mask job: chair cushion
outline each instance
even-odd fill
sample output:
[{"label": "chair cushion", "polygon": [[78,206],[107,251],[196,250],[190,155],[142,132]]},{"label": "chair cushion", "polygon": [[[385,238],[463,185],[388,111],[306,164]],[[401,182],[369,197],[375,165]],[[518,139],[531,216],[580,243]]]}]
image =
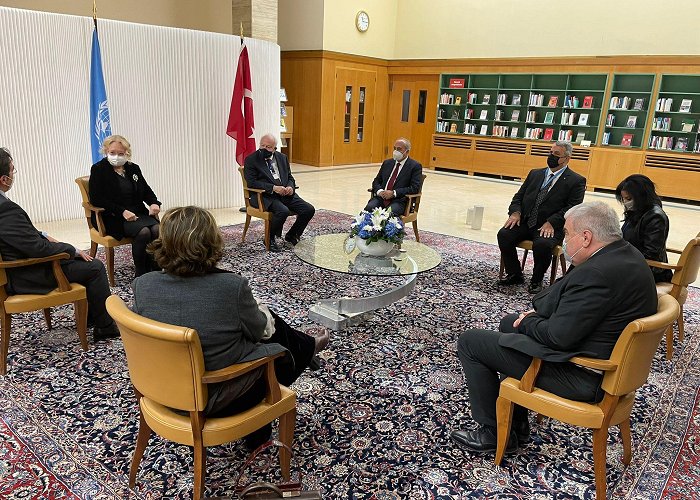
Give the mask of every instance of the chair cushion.
[{"label": "chair cushion", "polygon": [[[656,282],[657,297],[664,295],[670,294],[673,288],[673,284],[668,282]],[[684,287],[681,290],[678,298],[677,299],[680,305],[682,305],[686,302],[688,294],[688,289]]]},{"label": "chair cushion", "polygon": [[7,314],[33,311],[47,308],[54,307],[81,300],[86,299],[86,290],[84,286],[76,283],[70,283],[71,289],[64,292],[55,289],[46,294],[22,294],[9,296],[4,303],[4,308]]},{"label": "chair cushion", "polygon": [[124,238],[120,240],[108,235],[106,236],[101,236],[99,232],[94,229],[90,229],[90,235],[91,241],[96,243],[105,247],[117,247],[122,245],[131,244],[132,240],[131,238]]},{"label": "chair cushion", "polygon": [[[296,401],[296,396],[295,392],[281,385],[281,400],[272,405],[268,404],[263,400],[256,406],[244,412],[226,417],[206,419],[203,431],[203,446],[213,446],[239,439],[247,435],[284,414],[295,409]],[[163,437],[181,444],[193,446],[193,437],[191,423],[189,415],[180,415],[171,409],[143,396],[140,401],[141,410],[146,421],[152,430]]]}]

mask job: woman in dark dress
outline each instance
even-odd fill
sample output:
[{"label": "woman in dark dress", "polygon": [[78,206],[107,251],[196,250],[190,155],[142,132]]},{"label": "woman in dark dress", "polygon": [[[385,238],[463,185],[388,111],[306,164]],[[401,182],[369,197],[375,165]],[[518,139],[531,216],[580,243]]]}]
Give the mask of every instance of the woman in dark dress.
[{"label": "woman in dark dress", "polygon": [[[634,174],[623,180],[617,187],[615,193],[617,199],[624,207],[624,219],[622,227],[623,238],[638,249],[646,259],[667,263],[666,243],[669,231],[669,220],[662,208],[662,202],[656,193],[654,183],[647,177],[640,174]],[[670,270],[651,267],[656,282],[671,282],[672,273]]]},{"label": "woman in dark dress", "polygon": [[149,242],[157,238],[159,233],[159,222],[157,218],[161,204],[143,176],[140,167],[131,161],[131,148],[129,143],[123,136],[113,135],[106,138],[103,144],[103,152],[107,156],[92,166],[89,184],[89,194],[91,204],[105,209],[102,215],[107,234],[117,239],[127,237],[132,238],[132,253],[137,277],[157,268],[145,249]]}]

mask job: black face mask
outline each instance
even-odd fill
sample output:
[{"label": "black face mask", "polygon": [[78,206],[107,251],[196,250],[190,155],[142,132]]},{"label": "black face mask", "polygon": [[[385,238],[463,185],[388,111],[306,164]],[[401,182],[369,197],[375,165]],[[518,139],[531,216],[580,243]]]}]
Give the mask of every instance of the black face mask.
[{"label": "black face mask", "polygon": [[260,151],[264,159],[267,159],[273,156],[273,151],[270,151],[264,148],[262,148],[258,151]]},{"label": "black face mask", "polygon": [[560,167],[559,163],[560,157],[558,157],[552,154],[549,154],[547,160],[547,164],[550,169],[556,169]]}]

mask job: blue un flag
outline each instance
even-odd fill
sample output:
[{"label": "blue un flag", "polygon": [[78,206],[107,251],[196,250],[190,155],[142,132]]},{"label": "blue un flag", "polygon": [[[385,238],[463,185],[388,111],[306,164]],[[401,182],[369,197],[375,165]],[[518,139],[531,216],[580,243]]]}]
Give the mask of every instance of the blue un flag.
[{"label": "blue un flag", "polygon": [[104,157],[99,151],[105,138],[111,134],[110,114],[107,102],[107,98],[102,70],[101,55],[97,28],[95,27],[93,31],[91,57],[90,80],[90,131],[92,158],[94,164],[99,161]]}]

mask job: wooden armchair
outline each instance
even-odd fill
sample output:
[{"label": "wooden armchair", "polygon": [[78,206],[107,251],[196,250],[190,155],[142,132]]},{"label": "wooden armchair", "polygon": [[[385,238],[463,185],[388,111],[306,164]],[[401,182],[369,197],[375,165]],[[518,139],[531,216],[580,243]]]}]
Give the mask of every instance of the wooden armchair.
[{"label": "wooden armchair", "polygon": [[[131,244],[132,240],[126,237],[120,240],[108,235],[106,232],[102,217],[103,208],[93,206],[90,202],[89,197],[89,176],[76,178],[75,181],[79,187],[82,199],[82,205],[84,209],[91,240],[90,256],[95,257],[97,250],[99,244],[105,247],[107,272],[110,285],[115,287],[114,270],[114,248],[123,245]],[[98,227],[94,226],[92,217],[93,214]]]},{"label": "wooden armchair", "polygon": [[[420,243],[420,239],[418,229],[417,219],[422,193],[422,188],[427,175],[422,173],[421,185],[418,193],[405,195],[407,201],[404,213],[399,216],[404,224],[412,223],[414,233],[416,241]],[[371,188],[367,190],[374,196],[374,193]]]},{"label": "wooden armchair", "polygon": [[[86,289],[81,284],[69,283],[60,266],[60,260],[69,259],[67,252],[46,257],[6,261],[0,256],[0,306],[1,322],[0,375],[6,374],[11,328],[11,314],[27,312],[43,309],[47,329],[51,330],[51,307],[72,303],[74,304],[76,322],[78,334],[83,350],[87,352],[88,346],[86,333],[87,327],[87,307]],[[46,294],[24,294],[8,295],[6,288],[8,281],[6,269],[35,265],[50,262],[58,287]]]},{"label": "wooden armchair", "polygon": [[[240,439],[279,417],[279,440],[291,447],[296,417],[296,397],[295,392],[277,383],[273,361],[284,353],[249,362],[237,364],[215,371],[205,371],[201,345],[196,331],[190,328],[170,325],[145,318],[129,310],[119,297],[112,295],[106,301],[107,310],[118,325],[126,354],[130,377],[138,399],[140,411],[139,432],[130,471],[129,484],[131,488],[135,486],[137,471],[152,431],[167,439],[194,448],[194,500],[202,498],[206,473],[206,447],[218,445]],[[203,412],[208,400],[207,384],[231,380],[259,367],[265,367],[267,394],[264,400],[251,409],[232,416],[206,419]],[[283,477],[289,481],[291,456],[287,450],[280,450],[280,463]],[[175,410],[189,413],[183,415]]]},{"label": "wooden armchair", "polygon": [[[678,317],[678,339],[682,342],[684,338],[684,330],[683,307],[688,295],[688,286],[697,279],[700,266],[700,232],[696,237],[689,241],[683,251],[667,247],[667,252],[680,254],[677,265],[670,265],[666,263],[650,260],[646,260],[650,266],[673,270],[674,274],[670,283],[662,282],[656,283],[658,296],[669,294],[677,300],[680,306],[680,313]],[[666,355],[667,359],[671,360],[673,353],[673,324],[668,329],[666,336],[667,350]]]},{"label": "wooden armchair", "polygon": [[[552,251],[552,258],[549,285],[553,284],[556,278],[559,265],[561,268],[562,277],[566,272],[567,265],[562,246],[556,245]],[[533,244],[532,240],[524,240],[517,243],[516,247],[524,250],[521,262],[521,273],[524,269],[528,254],[532,249]],[[499,279],[504,278],[504,264],[503,259],[501,256],[499,271]]]},{"label": "wooden armchair", "polygon": [[570,359],[573,364],[604,371],[601,387],[605,394],[602,402],[593,404],[569,400],[536,387],[536,379],[542,363],[541,359],[535,358],[521,380],[508,377],[502,381],[496,407],[497,411],[498,440],[495,463],[500,466],[506,447],[512,422],[513,404],[517,404],[543,415],[548,416],[569,424],[593,429],[593,447],[596,493],[598,500],[606,497],[606,451],[609,426],[616,425],[620,428],[623,445],[623,463],[628,465],[632,457],[630,423],[630,415],[634,402],[636,390],[646,382],[654,355],[664,332],[678,317],[680,310],[678,303],[672,296],[660,296],[657,314],[631,322],[621,334],[608,360],[576,356]]}]

